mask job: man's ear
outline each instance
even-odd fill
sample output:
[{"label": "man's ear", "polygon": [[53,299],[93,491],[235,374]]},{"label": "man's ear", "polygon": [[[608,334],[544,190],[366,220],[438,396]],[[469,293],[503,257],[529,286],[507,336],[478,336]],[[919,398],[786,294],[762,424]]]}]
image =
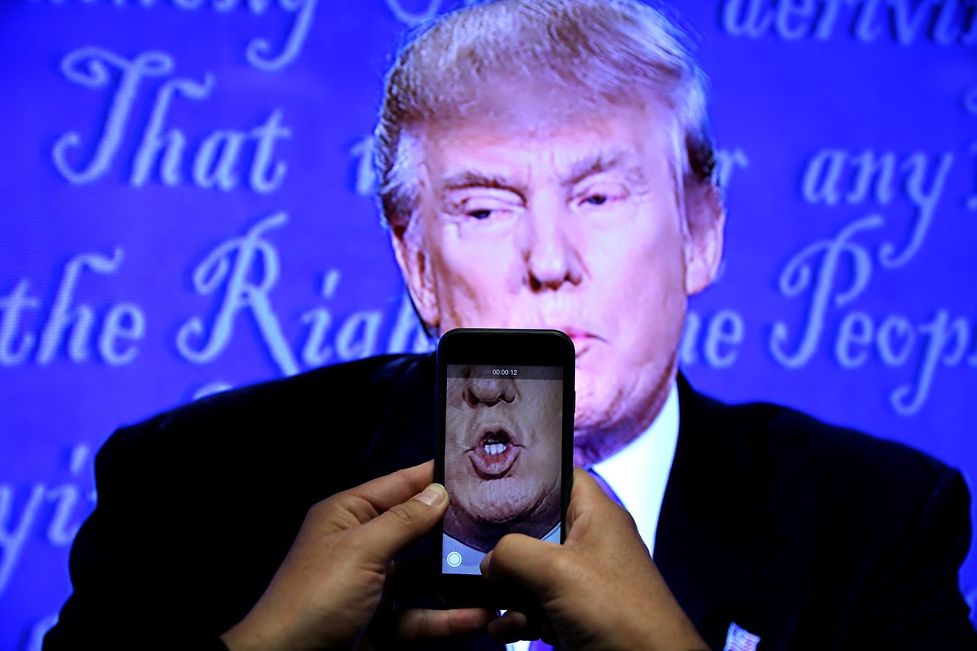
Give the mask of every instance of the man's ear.
[{"label": "man's ear", "polygon": [[420,318],[429,329],[437,330],[440,322],[440,316],[434,277],[430,265],[430,260],[425,250],[422,233],[416,217],[410,219],[407,226],[391,226],[390,230],[395,256],[410,294],[413,304]]},{"label": "man's ear", "polygon": [[685,200],[686,204],[687,236],[685,243],[685,288],[688,295],[696,294],[707,288],[716,277],[722,259],[725,216],[725,210],[720,189],[715,184],[694,182],[686,186]]}]

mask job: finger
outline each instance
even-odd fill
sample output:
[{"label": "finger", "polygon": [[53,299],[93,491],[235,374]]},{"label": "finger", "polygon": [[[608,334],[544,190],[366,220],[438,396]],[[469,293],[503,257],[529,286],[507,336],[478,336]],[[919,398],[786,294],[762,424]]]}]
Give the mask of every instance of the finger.
[{"label": "finger", "polygon": [[563,554],[560,546],[533,538],[522,534],[509,534],[500,539],[493,550],[483,558],[480,567],[483,576],[491,582],[514,584],[525,588],[540,602],[559,579]]},{"label": "finger", "polygon": [[487,627],[488,634],[496,641],[505,644],[522,640],[532,640],[540,638],[540,627],[536,625],[522,612],[510,610],[501,617],[490,622]]},{"label": "finger", "polygon": [[381,513],[396,505],[404,502],[420,492],[433,481],[433,460],[408,468],[377,478],[358,486],[344,491],[345,494],[366,500],[379,512]]},{"label": "finger", "polygon": [[398,620],[396,627],[398,637],[408,640],[437,637],[450,637],[468,634],[484,630],[496,616],[495,611],[485,609],[469,608],[465,609],[439,610],[417,609],[405,611]]},{"label": "finger", "polygon": [[574,523],[581,517],[592,512],[623,510],[620,506],[609,497],[591,475],[584,469],[575,466],[573,474],[573,485],[571,491],[571,496],[567,511],[567,518],[568,536],[573,530]]},{"label": "finger", "polygon": [[357,542],[372,559],[377,562],[387,563],[400,551],[432,530],[441,521],[448,504],[448,496],[443,486],[439,484],[430,484],[424,490],[403,502],[394,505],[374,519],[362,525],[356,532]]}]

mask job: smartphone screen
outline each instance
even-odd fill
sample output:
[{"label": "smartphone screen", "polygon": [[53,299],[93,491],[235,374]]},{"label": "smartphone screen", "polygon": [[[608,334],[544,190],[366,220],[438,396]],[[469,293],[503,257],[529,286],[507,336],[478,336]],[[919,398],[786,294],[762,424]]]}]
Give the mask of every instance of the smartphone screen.
[{"label": "smartphone screen", "polygon": [[505,534],[516,532],[556,543],[562,542],[561,516],[564,398],[564,367],[556,365],[466,364],[449,364],[445,367],[444,462],[444,483],[452,500],[443,522],[441,573],[453,575],[480,575],[480,561]]}]

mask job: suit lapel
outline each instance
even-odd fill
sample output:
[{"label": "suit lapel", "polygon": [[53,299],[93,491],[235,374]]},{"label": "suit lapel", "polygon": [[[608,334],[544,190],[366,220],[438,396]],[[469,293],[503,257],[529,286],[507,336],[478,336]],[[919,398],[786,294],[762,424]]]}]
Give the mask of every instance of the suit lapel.
[{"label": "suit lapel", "polygon": [[764,411],[731,408],[697,394],[680,375],[679,382],[680,418],[679,438],[661,510],[654,558],[670,589],[712,648],[722,649],[731,622],[759,636],[765,643],[762,648],[777,648],[776,640],[788,640],[794,628],[811,567],[816,509],[795,508],[812,494],[800,469],[793,466],[798,455],[774,454],[766,436]]}]

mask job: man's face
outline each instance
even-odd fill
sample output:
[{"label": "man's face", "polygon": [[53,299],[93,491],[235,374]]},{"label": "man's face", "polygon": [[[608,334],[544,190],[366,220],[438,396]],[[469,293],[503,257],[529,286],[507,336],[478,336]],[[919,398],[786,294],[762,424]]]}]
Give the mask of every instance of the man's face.
[{"label": "man's face", "polygon": [[488,549],[502,526],[542,537],[559,520],[562,414],[562,382],[549,380],[497,378],[489,376],[482,367],[468,367],[461,373],[462,377],[449,377],[447,382],[445,444],[445,482],[453,499],[444,523],[449,533],[471,544],[478,543],[480,537],[493,538],[485,544]]},{"label": "man's face", "polygon": [[421,203],[416,225],[394,244],[422,319],[442,332],[457,327],[552,328],[568,333],[576,348],[576,385],[575,444],[578,462],[593,461],[619,446],[614,436],[631,437],[650,423],[663,402],[672,379],[688,294],[704,288],[712,277],[722,244],[710,247],[686,235],[672,167],[667,112],[654,104],[644,107],[616,105],[601,111],[580,111],[555,121],[549,116],[554,97],[522,98],[516,111],[496,106],[489,117],[438,123],[419,131]]}]

